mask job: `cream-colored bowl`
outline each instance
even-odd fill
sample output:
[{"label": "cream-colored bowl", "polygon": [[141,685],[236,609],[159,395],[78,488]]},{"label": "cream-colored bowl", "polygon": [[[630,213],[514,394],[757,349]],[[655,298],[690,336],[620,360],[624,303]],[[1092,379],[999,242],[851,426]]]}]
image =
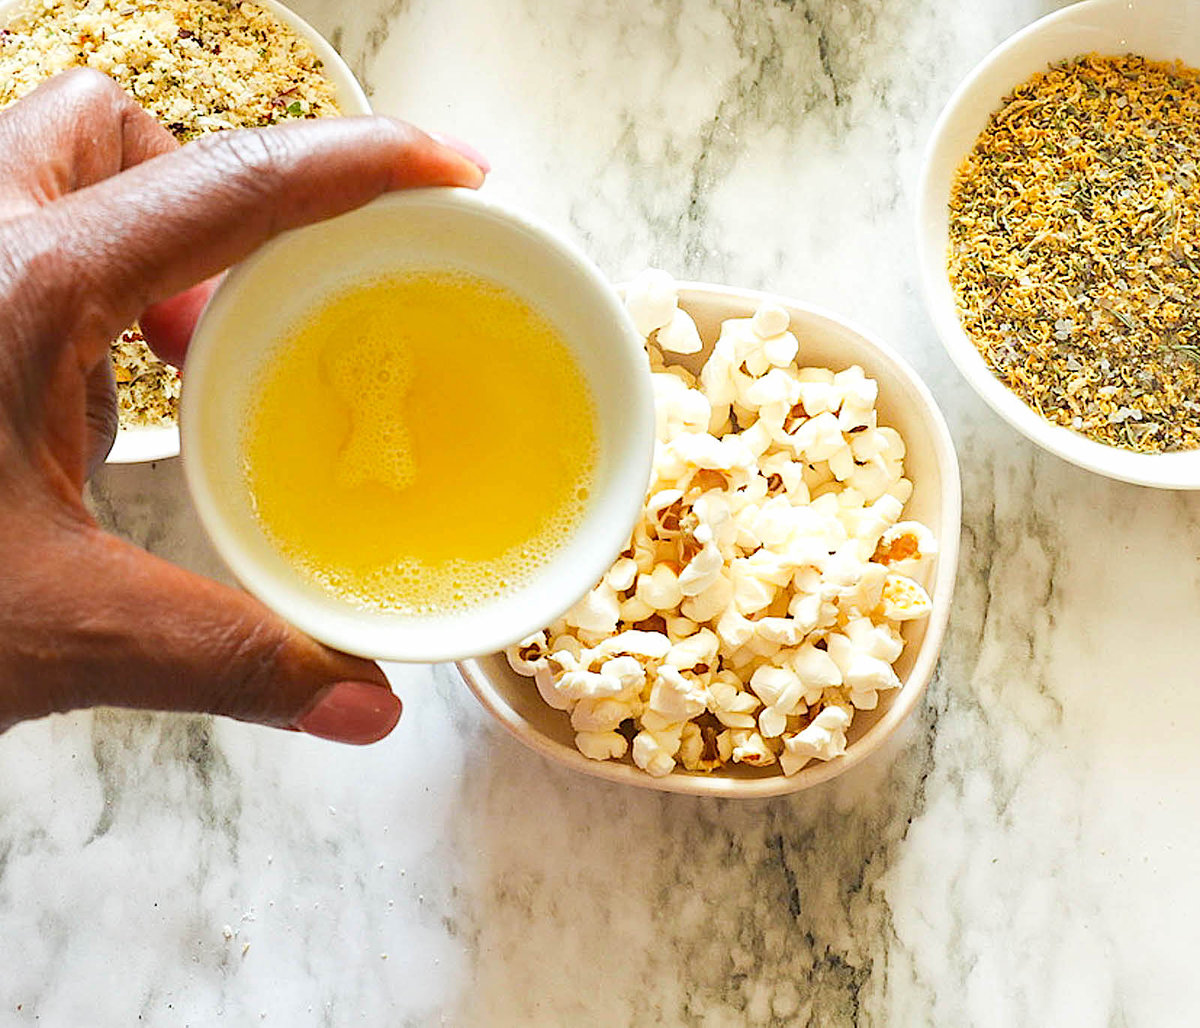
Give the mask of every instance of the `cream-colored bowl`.
[{"label": "cream-colored bowl", "polygon": [[1100,443],[1048,421],[1009,390],[993,373],[961,325],[947,270],[950,192],[954,176],[993,113],[1016,86],[1054,62],[1092,52],[1114,55],[1134,53],[1156,60],[1179,60],[1200,67],[1200,0],[1086,0],[1044,18],[1005,41],[978,65],[953,95],[937,123],[926,154],[919,190],[917,230],[920,265],[928,309],[944,346],[964,377],[999,415],[1036,444],[1081,467],[1118,480],[1160,488],[1200,490],[1200,450],[1166,454],[1141,454]]},{"label": "cream-colored bowl", "polygon": [[[254,0],[307,42],[324,65],[324,72],[334,87],[338,106],[344,115],[360,115],[372,113],[370,104],[358,81],[332,45],[303,19],[276,0]],[[140,463],[175,457],[180,452],[180,437],[178,425],[166,425],[119,429],[106,463],[119,464]],[[0,0],[0,27],[4,24],[30,0]]]},{"label": "cream-colored bowl", "polygon": [[841,369],[856,363],[879,384],[878,412],[880,424],[896,427],[907,444],[906,471],[915,489],[903,516],[927,524],[939,541],[940,552],[926,582],[934,605],[928,619],[904,623],[906,647],[895,667],[903,687],[881,695],[877,710],[856,712],[849,731],[846,754],[828,762],[814,761],[789,778],[776,769],[733,768],[706,776],[678,770],[663,778],[653,778],[628,761],[592,761],[575,749],[569,716],[544,704],[532,680],[513,673],[502,652],[458,664],[469,687],[500,724],[525,745],[553,761],[592,776],[624,784],[670,792],[757,799],[801,790],[839,775],[877,750],[916,706],[933,673],[948,620],[956,572],[961,510],[960,485],[956,454],[946,424],[926,386],[894,351],[873,336],[828,312],[792,300],[714,285],[680,284],[680,304],[696,321],[706,348],[698,355],[675,359],[694,371],[706,360],[724,319],[750,316],[763,300],[770,299],[789,310],[792,329],[800,341],[799,365]]},{"label": "cream-colored bowl", "polygon": [[[581,252],[546,228],[469,190],[437,188],[393,193],[345,215],[280,236],[229,273],[204,312],[190,347],[180,409],[184,470],[199,516],[221,556],[247,589],[304,631],[332,647],[362,656],[399,661],[446,661],[493,651],[526,636],[568,609],[600,578],[624,546],[641,509],[654,448],[653,390],[641,343],[615,291]],[[243,433],[261,376],[282,338],[326,297],[381,275],[428,268],[461,270],[497,282],[521,297],[557,327],[589,385],[596,410],[598,460],[580,524],[529,581],[497,598],[435,618],[369,610],[339,599],[316,585],[278,550],[257,519],[243,469]],[[530,488],[536,489],[538,454],[530,454]],[[538,404],[536,389],[520,401]]]}]

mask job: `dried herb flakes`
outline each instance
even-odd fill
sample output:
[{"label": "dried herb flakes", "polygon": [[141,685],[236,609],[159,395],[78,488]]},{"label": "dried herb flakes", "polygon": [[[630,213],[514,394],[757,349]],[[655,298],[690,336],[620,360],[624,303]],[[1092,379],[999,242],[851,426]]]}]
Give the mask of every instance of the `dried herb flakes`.
[{"label": "dried herb flakes", "polygon": [[1163,452],[1200,447],[1200,73],[1183,65],[1093,54],[1057,64],[1031,78],[1005,99],[956,175],[950,202],[949,271],[963,325],[995,374],[1040,415],[1100,442],[1140,452]]}]

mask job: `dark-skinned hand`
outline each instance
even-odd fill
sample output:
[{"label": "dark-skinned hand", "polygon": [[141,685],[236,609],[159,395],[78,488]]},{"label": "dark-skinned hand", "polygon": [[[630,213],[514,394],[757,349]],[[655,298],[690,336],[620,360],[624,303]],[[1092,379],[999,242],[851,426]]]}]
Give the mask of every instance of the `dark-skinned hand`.
[{"label": "dark-skinned hand", "polygon": [[188,338],[216,275],[280,232],[344,213],[388,191],[430,185],[478,187],[484,176],[478,162],[402,123],[380,117],[303,121],[269,129],[215,134],[182,147],[107,77],[79,70],[58,77],[0,114],[0,732],[25,719],[96,705],[211,713],[353,743],[375,742],[396,726],[401,707],[376,664],[332,651],[297,631],[246,594],[187,572],[101,530],[81,502],[85,480],[108,452],[117,429],[109,341],[137,318],[161,357],[182,366]]}]

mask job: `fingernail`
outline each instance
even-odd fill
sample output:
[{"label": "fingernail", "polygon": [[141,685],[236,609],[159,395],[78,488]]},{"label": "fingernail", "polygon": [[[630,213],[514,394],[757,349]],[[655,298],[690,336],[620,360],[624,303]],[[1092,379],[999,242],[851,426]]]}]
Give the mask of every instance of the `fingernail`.
[{"label": "fingernail", "polygon": [[296,727],[304,733],[333,741],[359,745],[373,743],[387,736],[397,724],[401,713],[401,702],[389,689],[376,684],[364,682],[345,681],[334,684],[318,695],[315,704],[296,721]]},{"label": "fingernail", "polygon": [[437,142],[453,150],[473,163],[485,174],[491,171],[491,166],[486,157],[473,147],[455,137],[438,132],[429,132],[428,135]]}]

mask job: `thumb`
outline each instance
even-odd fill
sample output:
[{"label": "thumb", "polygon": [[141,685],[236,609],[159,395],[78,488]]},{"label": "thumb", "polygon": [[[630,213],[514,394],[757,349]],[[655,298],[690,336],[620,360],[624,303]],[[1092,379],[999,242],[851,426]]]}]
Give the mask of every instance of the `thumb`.
[{"label": "thumb", "polygon": [[[385,737],[397,724],[402,709],[377,664],[326,648],[284,622],[251,596],[180,569],[90,525],[56,535],[51,554],[42,546],[38,582],[52,581],[26,604],[20,656],[7,712],[0,709],[0,730],[19,719],[70,709],[100,705],[208,713],[299,731],[346,743],[367,744]],[[47,576],[47,564],[70,570],[68,575]]]}]

